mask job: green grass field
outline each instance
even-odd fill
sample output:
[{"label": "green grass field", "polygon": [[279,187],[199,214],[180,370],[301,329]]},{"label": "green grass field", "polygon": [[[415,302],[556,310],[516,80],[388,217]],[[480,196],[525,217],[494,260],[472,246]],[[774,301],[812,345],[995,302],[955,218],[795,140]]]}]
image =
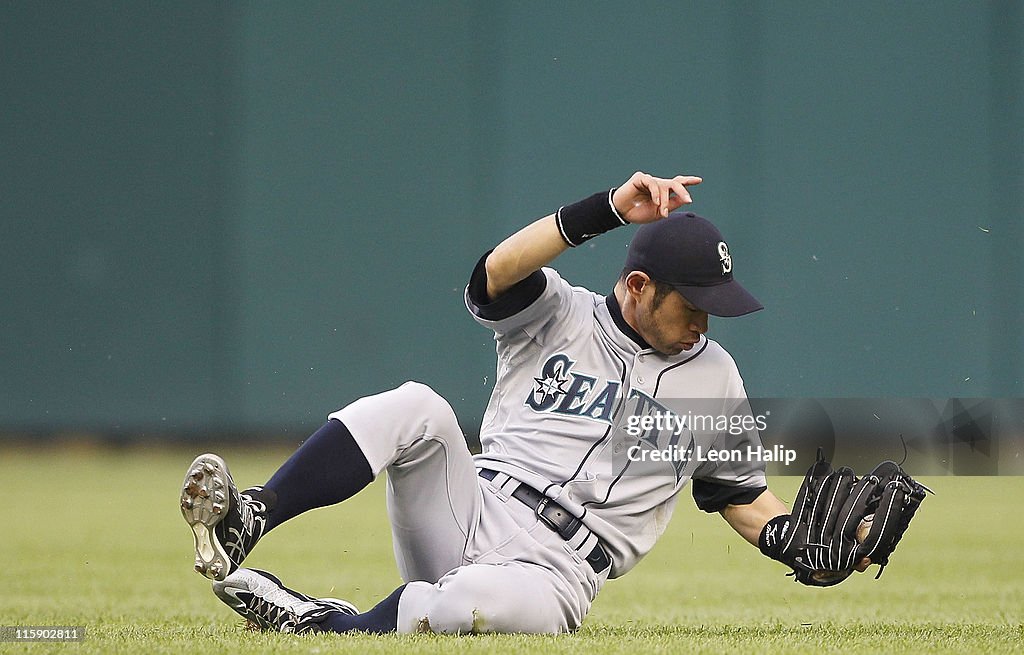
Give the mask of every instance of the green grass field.
[{"label": "green grass field", "polygon": [[[453,637],[429,635],[375,637],[344,635],[300,636],[244,632],[237,617],[213,596],[206,581],[192,571],[191,535],[177,509],[178,486],[194,450],[137,448],[115,450],[67,447],[32,450],[0,450],[0,481],[3,485],[3,534],[0,538],[0,625],[83,625],[88,630],[82,643],[46,644],[0,643],[0,652],[149,653],[536,653],[764,653],[787,652],[934,653],[1024,652],[1024,561],[1020,503],[1024,496],[1024,477],[926,479],[938,493],[925,504],[881,580],[862,574],[833,589],[811,589],[791,582],[780,565],[766,560],[730,530],[720,518],[703,514],[682,501],[670,529],[653,553],[625,578],[607,584],[581,631],[558,637],[508,635]],[[316,595],[339,595],[367,608],[400,584],[393,562],[380,483],[346,504],[301,516],[266,537],[247,564],[275,571],[289,586]],[[221,450],[241,485],[263,483],[288,452],[237,448]],[[770,482],[778,495],[790,500],[800,480],[777,477]]]}]

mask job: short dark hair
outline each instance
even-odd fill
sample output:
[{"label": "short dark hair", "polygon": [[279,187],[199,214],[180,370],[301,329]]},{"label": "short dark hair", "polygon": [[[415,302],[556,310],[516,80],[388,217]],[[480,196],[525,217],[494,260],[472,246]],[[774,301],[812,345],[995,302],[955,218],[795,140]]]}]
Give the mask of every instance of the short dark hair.
[{"label": "short dark hair", "polygon": [[[667,283],[651,278],[655,288],[655,292],[653,300],[652,309],[657,309],[668,295],[674,290],[674,287]],[[636,269],[628,268],[624,268],[619,278],[624,282],[627,276]]]}]

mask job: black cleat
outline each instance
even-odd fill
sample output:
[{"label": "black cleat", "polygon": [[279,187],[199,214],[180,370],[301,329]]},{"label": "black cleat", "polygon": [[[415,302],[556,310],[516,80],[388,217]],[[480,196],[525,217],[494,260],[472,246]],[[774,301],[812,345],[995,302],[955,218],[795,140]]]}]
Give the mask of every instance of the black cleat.
[{"label": "black cleat", "polygon": [[181,492],[181,512],[194,533],[196,555],[194,570],[213,580],[222,580],[239,567],[265,531],[268,508],[267,502],[273,494],[257,486],[239,493],[223,459],[213,454],[204,454],[195,459],[186,473]]}]

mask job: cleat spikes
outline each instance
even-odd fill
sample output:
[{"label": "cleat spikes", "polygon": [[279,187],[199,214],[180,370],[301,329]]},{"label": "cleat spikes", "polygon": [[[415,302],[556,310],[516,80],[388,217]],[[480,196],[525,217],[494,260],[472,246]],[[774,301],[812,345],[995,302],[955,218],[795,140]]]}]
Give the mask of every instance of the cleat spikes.
[{"label": "cleat spikes", "polygon": [[180,510],[193,535],[195,544],[195,570],[209,579],[222,580],[238,568],[265,531],[267,507],[262,498],[240,497],[225,462],[216,454],[209,453],[198,456],[187,469],[181,489]]}]

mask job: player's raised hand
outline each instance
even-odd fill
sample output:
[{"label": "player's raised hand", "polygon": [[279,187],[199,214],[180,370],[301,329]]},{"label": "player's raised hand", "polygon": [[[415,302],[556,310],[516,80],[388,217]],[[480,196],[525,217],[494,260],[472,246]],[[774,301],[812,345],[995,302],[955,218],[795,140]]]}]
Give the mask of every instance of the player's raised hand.
[{"label": "player's raised hand", "polygon": [[638,171],[631,176],[628,181],[616,190],[611,200],[622,217],[630,223],[649,223],[668,216],[670,212],[693,201],[686,187],[696,185],[702,182],[701,177],[680,175],[670,179],[660,178]]}]

